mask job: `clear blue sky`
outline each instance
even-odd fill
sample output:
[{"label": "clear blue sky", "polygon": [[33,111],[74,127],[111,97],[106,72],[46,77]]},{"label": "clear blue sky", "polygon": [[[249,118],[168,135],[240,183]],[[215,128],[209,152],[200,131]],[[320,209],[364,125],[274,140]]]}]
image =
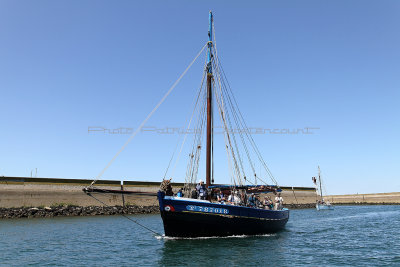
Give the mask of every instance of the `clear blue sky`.
[{"label": "clear blue sky", "polygon": [[[328,192],[334,194],[400,191],[399,165],[400,161],[400,30],[400,1],[249,1],[69,1],[10,1],[0,0],[0,175],[15,176],[30,176],[31,169],[38,168],[39,177],[93,178],[99,173],[127,139],[128,135],[88,134],[88,126],[101,126],[111,129],[121,127],[137,127],[187,66],[207,40],[208,10],[214,11],[218,47],[225,71],[249,126],[264,128],[320,128],[309,135],[268,134],[254,136],[271,170],[281,185],[296,186],[312,186],[311,178],[320,164]],[[139,134],[105,174],[103,179],[117,179],[159,181],[163,176],[179,135]],[[158,127],[183,127],[201,77],[203,57],[194,66],[147,125]],[[186,162],[183,158],[173,180],[183,182]],[[216,174],[217,182],[228,182],[227,170],[220,169]],[[223,161],[226,157],[216,154],[216,161]]]}]

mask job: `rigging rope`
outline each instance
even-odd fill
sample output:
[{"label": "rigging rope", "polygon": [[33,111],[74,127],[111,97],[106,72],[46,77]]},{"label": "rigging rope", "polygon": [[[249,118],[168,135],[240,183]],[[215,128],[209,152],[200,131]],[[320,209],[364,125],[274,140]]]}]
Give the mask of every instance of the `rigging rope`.
[{"label": "rigging rope", "polygon": [[[220,96],[223,107],[223,98],[221,84],[221,76],[219,72],[218,66],[220,65],[219,60],[217,52],[217,46],[215,30],[214,24],[212,24],[213,29],[214,45],[213,47],[215,52],[215,58],[213,58],[214,67],[218,82],[219,82],[219,88],[221,93]],[[225,147],[226,149],[228,160],[229,169],[231,177],[231,183],[234,189],[236,186],[236,180],[234,177],[231,159],[229,155],[229,151],[227,143],[228,143],[229,139],[229,131],[226,131],[226,135],[224,134]],[[234,155],[232,147],[231,148],[232,154],[232,158],[234,162],[234,164],[237,168],[237,163],[235,158]],[[240,177],[240,172],[236,167],[235,169],[236,173],[238,173],[238,178],[241,180]],[[242,166],[243,175],[245,178],[245,176],[242,163],[240,158],[241,167]],[[221,119],[224,115],[224,111],[220,110],[221,114]],[[218,98],[217,93],[215,91],[216,97],[217,100]],[[241,182],[240,180],[240,185],[242,182],[242,180]],[[226,111],[225,109],[225,113],[227,113]],[[227,128],[226,126],[225,129]]]},{"label": "rigging rope", "polygon": [[[234,121],[238,130],[238,133],[240,137],[241,141],[246,153],[249,162],[252,170],[255,176],[256,176],[256,172],[254,166],[254,165],[251,159],[250,154],[243,136],[242,129],[240,125],[236,110],[235,109],[232,103],[231,97],[230,96],[226,89],[226,86],[224,80],[220,77],[219,77],[221,85],[219,86],[224,89],[223,90],[228,101],[228,106],[230,109],[232,113]],[[217,52],[216,50],[217,66],[216,65],[218,76],[220,76],[219,64]],[[237,148],[236,140],[235,138],[235,144]],[[229,123],[231,124],[230,120],[229,118]],[[241,158],[241,164],[243,164]]]},{"label": "rigging rope", "polygon": [[[215,64],[215,71],[218,82],[219,87],[220,95],[221,108],[223,108],[224,122],[226,125],[226,121],[229,125],[230,126],[226,128],[233,131],[232,132],[232,138],[230,138],[229,131],[227,132],[228,140],[232,139],[234,147],[233,147],[231,142],[229,142],[232,150],[232,155],[234,157],[235,165],[237,168],[238,176],[240,180],[239,184],[241,184],[244,182],[241,180],[239,167],[241,168],[243,177],[246,181],[246,176],[241,155],[240,156],[240,151],[237,143],[235,134],[235,130],[232,126],[232,121],[231,123],[230,115],[224,101],[222,84],[221,79],[221,78],[217,65]],[[235,129],[239,131],[239,135],[241,135],[241,130],[237,124]],[[236,156],[239,162],[239,165],[237,163],[236,158]],[[236,151],[235,154],[233,152]],[[229,98],[229,96],[226,97]],[[229,106],[229,101],[228,104]]]},{"label": "rigging rope", "polygon": [[175,82],[159,102],[145,119],[136,130],[129,138],[126,142],[110,161],[107,165],[99,174],[96,178],[89,186],[93,186],[101,177],[104,173],[111,165],[119,155],[127,146],[137,134],[143,127],[145,124],[159,107],[165,100],[172,91],[194,63],[203,51],[207,44],[205,44],[193,60]]},{"label": "rigging rope", "polygon": [[[214,90],[216,97],[217,102],[220,113],[221,120],[223,123],[227,142],[226,147],[228,147],[228,144],[231,151],[231,154],[235,168],[236,173],[237,177],[241,180],[240,177],[240,171],[239,166],[237,162],[234,149],[232,145],[231,139],[229,134],[229,130],[230,130],[228,127],[226,118],[227,114],[226,110],[224,106],[224,102],[221,93],[219,95],[218,95],[216,90]],[[219,86],[220,92],[221,92],[221,88]],[[239,184],[241,184],[240,180]],[[218,74],[217,77],[218,79]]]},{"label": "rigging rope", "polygon": [[[204,72],[203,76],[199,90],[197,97],[194,103],[194,108],[192,113],[189,120],[189,118],[188,117],[185,123],[186,126],[186,122],[189,121],[186,131],[185,131],[183,140],[181,145],[180,150],[176,159],[172,170],[171,177],[173,177],[175,170],[180,158],[187,136],[187,134],[190,128],[192,120],[198,104],[202,90],[205,77],[205,73]],[[178,141],[175,147],[174,152],[169,162],[168,166],[164,175],[164,180],[166,176],[170,167],[176,151],[180,142],[179,143],[179,138]],[[206,68],[206,63],[205,66]]]},{"label": "rigging rope", "polygon": [[[206,76],[207,72],[205,67],[204,69],[203,76],[200,91],[199,91],[201,98],[202,102],[198,106],[196,118],[196,123],[195,121],[196,126],[194,132],[193,141],[191,151],[189,155],[190,158],[187,167],[186,173],[184,190],[190,190],[190,187],[196,183],[198,171],[198,167],[201,153],[202,133],[205,123],[205,116],[204,116],[206,109],[206,90],[203,90],[204,80]],[[205,64],[206,67],[206,61]]]},{"label": "rigging rope", "polygon": [[[220,69],[222,70],[222,73],[225,78],[224,81],[226,80],[228,86],[224,88],[231,96],[232,94],[233,104],[236,108],[240,123],[242,128],[245,129],[244,133],[248,140],[255,153],[259,159],[267,173],[270,177],[273,182],[278,186],[279,186],[277,182],[264,160],[252,136],[249,132],[249,128],[247,126],[242,114],[241,113],[236,100],[235,96],[234,96],[228,80],[226,79],[226,75],[219,60],[218,59]],[[259,176],[258,179],[262,181]]]},{"label": "rigging rope", "polygon": [[192,150],[190,154],[190,160],[187,169],[186,181],[190,184],[195,184],[197,179],[199,162],[200,160],[203,135],[202,134],[205,124],[206,120],[205,119],[205,115],[207,106],[206,97],[206,92],[207,91],[203,90],[203,102],[201,106],[199,106],[199,114],[197,123],[197,127],[195,129],[195,134],[193,139]]},{"label": "rigging rope", "polygon": [[[237,103],[235,96],[234,96],[228,80],[227,81],[226,75],[223,69],[219,59],[216,41],[214,23],[213,25],[213,30],[215,58],[215,71],[217,75],[221,84],[222,81],[222,87],[220,84],[220,89],[225,92],[225,95],[228,99],[228,105],[232,111],[234,119],[236,124],[240,129],[244,129],[245,135],[249,141],[249,142],[255,153],[273,182],[278,186],[278,184],[268,167],[263,158],[257,146],[254,141],[253,137],[249,134],[249,130],[244,120]],[[250,164],[256,179],[262,181],[262,179],[256,176],[255,169],[250,157],[247,147],[246,143],[243,139],[242,131],[239,129],[239,133],[248,158]],[[235,145],[237,150],[236,141],[234,140]],[[228,86],[225,85],[225,79],[226,81]],[[230,95],[232,95],[233,101],[231,99]],[[229,124],[231,123],[228,116]],[[222,97],[222,91],[221,93],[221,99]],[[241,159],[239,156],[239,162]],[[234,132],[233,137],[234,139]]]},{"label": "rigging rope", "polygon": [[[231,177],[231,184],[235,186],[233,187],[236,187],[236,181],[235,177],[233,173],[233,169],[230,154],[228,143],[229,145],[228,138],[228,132],[226,128],[226,126],[224,123],[225,132],[223,135],[224,137],[225,147],[227,155],[229,170]],[[214,90],[215,95],[220,113],[221,121],[223,121],[223,112],[220,107],[220,101],[218,98],[217,92]],[[232,155],[232,159],[235,160],[233,156]],[[235,171],[237,172],[236,168]],[[237,165],[236,163],[235,166]]]},{"label": "rigging rope", "polygon": [[[199,90],[194,109],[191,116],[190,120],[185,133],[183,141],[181,145],[179,153],[174,165],[172,172],[172,176],[174,175],[178,162],[179,162],[180,158],[184,145],[187,138],[187,134],[190,128],[195,111],[196,111],[197,105],[199,101],[203,87],[204,82],[206,75],[206,73],[204,72]],[[204,69],[206,68],[206,64],[205,62]]]},{"label": "rigging rope", "polygon": [[[135,223],[145,229],[153,233],[157,236],[161,236],[163,235],[151,229],[135,220],[123,214],[118,214],[125,218]],[[104,205],[108,207],[112,207],[102,201],[92,195],[93,194],[88,193],[87,195],[88,195]]]}]

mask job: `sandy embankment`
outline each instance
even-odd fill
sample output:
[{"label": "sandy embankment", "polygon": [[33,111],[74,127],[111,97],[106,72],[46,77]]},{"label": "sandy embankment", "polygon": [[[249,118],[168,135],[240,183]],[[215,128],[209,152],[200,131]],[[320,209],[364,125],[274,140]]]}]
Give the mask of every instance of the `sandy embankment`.
[{"label": "sandy embankment", "polygon": [[333,195],[327,196],[327,199],[333,203],[350,203],[348,204],[354,203],[361,204],[359,203],[372,204],[380,204],[399,203],[400,205],[400,192],[393,192],[391,193],[386,193],[364,194],[360,194],[338,195]]}]

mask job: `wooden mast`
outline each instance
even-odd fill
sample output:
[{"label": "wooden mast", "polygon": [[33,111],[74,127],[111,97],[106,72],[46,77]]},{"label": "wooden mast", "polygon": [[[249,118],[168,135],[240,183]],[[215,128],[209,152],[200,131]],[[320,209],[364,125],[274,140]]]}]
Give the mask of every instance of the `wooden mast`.
[{"label": "wooden mast", "polygon": [[212,28],[213,18],[211,10],[209,16],[209,28],[208,35],[209,39],[208,43],[207,64],[207,127],[206,162],[206,185],[207,187],[211,185],[212,163],[212,145],[213,131],[212,126],[213,128],[212,113],[212,76],[213,78],[212,71]]}]

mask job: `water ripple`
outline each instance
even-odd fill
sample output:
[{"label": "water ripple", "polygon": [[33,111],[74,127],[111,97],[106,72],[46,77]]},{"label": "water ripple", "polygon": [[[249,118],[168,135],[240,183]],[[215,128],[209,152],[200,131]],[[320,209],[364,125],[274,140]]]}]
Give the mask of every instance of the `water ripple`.
[{"label": "water ripple", "polygon": [[[374,266],[400,266],[400,206],[342,206],[332,211],[318,212],[312,209],[291,211],[291,217],[285,230],[273,235],[196,238],[178,238],[156,237],[129,221],[119,216],[75,217],[67,218],[0,220],[0,266],[73,266],[78,265],[99,266],[155,266],[181,266],[216,265],[247,266],[251,265],[296,266],[310,265],[315,266],[347,266],[351,265]],[[159,232],[163,232],[162,223],[159,215],[137,215],[134,219]]]}]

